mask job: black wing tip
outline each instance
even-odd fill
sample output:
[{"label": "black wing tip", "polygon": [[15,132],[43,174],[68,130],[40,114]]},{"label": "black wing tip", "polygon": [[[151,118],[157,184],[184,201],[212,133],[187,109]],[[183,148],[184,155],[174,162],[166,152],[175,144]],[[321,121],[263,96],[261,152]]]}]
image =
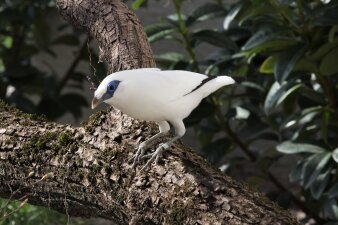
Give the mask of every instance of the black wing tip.
[{"label": "black wing tip", "polygon": [[188,93],[183,96],[185,96],[195,91],[205,84],[205,83],[209,82],[209,81],[214,79],[218,77],[216,76],[210,76],[208,77],[201,81],[202,82],[191,91]]}]

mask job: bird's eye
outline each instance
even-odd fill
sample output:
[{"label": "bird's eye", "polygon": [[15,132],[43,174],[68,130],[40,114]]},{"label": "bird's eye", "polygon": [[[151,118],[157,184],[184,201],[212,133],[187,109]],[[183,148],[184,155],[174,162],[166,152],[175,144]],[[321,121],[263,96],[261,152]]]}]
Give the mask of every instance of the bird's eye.
[{"label": "bird's eye", "polygon": [[116,90],[120,82],[120,81],[113,80],[115,81],[111,81],[107,86],[107,93],[110,95],[108,96],[112,96]]}]

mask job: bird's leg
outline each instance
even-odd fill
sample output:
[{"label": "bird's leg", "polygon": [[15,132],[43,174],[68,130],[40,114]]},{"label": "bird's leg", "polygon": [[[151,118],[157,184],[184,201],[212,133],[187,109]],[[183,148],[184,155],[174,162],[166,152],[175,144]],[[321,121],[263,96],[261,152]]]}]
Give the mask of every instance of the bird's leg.
[{"label": "bird's leg", "polygon": [[167,142],[160,145],[155,151],[155,152],[145,156],[146,157],[150,156],[150,158],[147,162],[143,167],[141,170],[141,171],[147,168],[154,160],[157,165],[159,159],[160,159],[164,151],[168,150],[173,144],[175,141],[181,138],[181,136],[175,136],[174,138]]},{"label": "bird's leg", "polygon": [[183,121],[174,121],[176,122],[171,122],[175,129],[175,132],[176,136],[167,142],[162,144],[156,149],[154,153],[150,154],[150,158],[141,170],[141,171],[147,168],[154,160],[156,164],[157,164],[164,151],[169,149],[173,144],[176,140],[180,139],[184,134],[185,132],[185,127],[183,123]]},{"label": "bird's leg", "polygon": [[129,161],[133,160],[132,168],[133,170],[136,166],[140,158],[144,155],[146,148],[150,147],[152,142],[164,135],[170,130],[170,128],[169,124],[165,121],[157,122],[158,126],[159,125],[160,132],[140,144],[136,153],[135,154]]},{"label": "bird's leg", "polygon": [[141,143],[138,147],[137,151],[129,161],[132,161],[133,159],[133,163],[132,168],[134,169],[137,164],[137,163],[139,160],[144,154],[146,149],[150,147],[151,147],[152,142],[164,135],[165,134],[161,132],[159,133],[158,133],[147,140]]}]

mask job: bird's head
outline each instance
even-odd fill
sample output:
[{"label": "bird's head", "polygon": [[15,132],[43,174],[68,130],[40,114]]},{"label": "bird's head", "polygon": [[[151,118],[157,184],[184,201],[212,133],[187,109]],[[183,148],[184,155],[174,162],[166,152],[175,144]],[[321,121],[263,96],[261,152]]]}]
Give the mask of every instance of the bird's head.
[{"label": "bird's head", "polygon": [[92,109],[96,108],[101,102],[105,102],[113,97],[115,92],[117,89],[121,81],[112,79],[112,78],[108,76],[101,82],[99,86],[96,90],[94,94],[94,96],[92,100]]}]

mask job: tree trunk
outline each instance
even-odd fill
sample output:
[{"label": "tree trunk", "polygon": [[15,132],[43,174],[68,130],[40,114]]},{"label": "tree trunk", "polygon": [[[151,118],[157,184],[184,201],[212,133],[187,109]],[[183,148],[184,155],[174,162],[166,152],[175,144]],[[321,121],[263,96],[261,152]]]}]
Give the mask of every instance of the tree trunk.
[{"label": "tree trunk", "polygon": [[[290,215],[260,194],[222,174],[185,146],[178,144],[165,153],[162,162],[147,171],[133,173],[128,162],[140,142],[157,132],[157,128],[154,124],[135,120],[112,109],[96,113],[83,126],[78,128],[49,122],[35,116],[25,114],[0,102],[0,196],[13,199],[28,198],[30,203],[49,207],[72,216],[89,217],[101,217],[114,221],[119,224],[250,224],[298,224]],[[89,32],[99,43],[102,59],[108,63],[110,71],[122,70],[143,67],[151,67],[155,65],[147,38],[138,19],[124,4],[117,0],[58,0],[57,5],[62,15],[74,25]]]}]

